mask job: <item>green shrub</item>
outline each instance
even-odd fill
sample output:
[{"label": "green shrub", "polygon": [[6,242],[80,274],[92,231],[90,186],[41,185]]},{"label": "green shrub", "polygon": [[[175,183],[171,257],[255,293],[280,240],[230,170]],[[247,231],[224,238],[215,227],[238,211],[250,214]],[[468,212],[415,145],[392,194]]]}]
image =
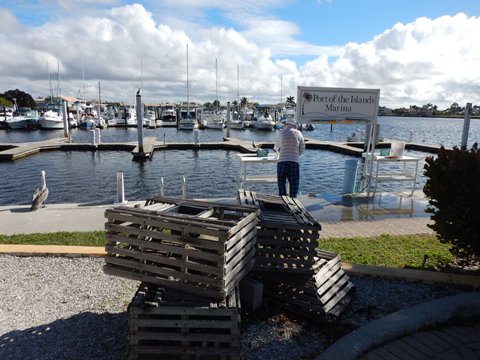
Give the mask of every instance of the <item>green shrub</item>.
[{"label": "green shrub", "polygon": [[480,255],[480,153],[476,142],[470,151],[465,148],[459,149],[455,147],[451,150],[447,150],[442,147],[436,159],[432,156],[426,158],[425,171],[427,181],[424,187],[424,193],[430,198],[427,212],[432,213],[431,219],[435,222],[428,226],[437,233],[437,238],[443,243],[451,244],[451,252],[456,256],[469,260],[477,260]]}]

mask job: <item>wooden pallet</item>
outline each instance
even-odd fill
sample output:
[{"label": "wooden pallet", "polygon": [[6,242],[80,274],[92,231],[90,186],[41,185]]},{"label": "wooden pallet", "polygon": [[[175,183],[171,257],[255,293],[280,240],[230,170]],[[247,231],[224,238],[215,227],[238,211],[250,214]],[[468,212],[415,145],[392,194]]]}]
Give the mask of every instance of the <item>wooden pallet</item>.
[{"label": "wooden pallet", "polygon": [[275,270],[311,273],[311,269],[315,264],[321,225],[314,219],[297,199],[285,196],[275,196],[260,194],[246,190],[240,189],[238,195],[239,204],[255,206],[260,209],[260,220],[257,227],[257,237],[255,270],[271,271]]},{"label": "wooden pallet", "polygon": [[129,344],[129,360],[158,359],[221,359],[229,360],[240,359],[240,303],[237,289],[221,303],[211,303],[208,299],[183,293],[175,290],[158,287],[147,283],[142,283],[139,288],[128,308]]},{"label": "wooden pallet", "polygon": [[317,255],[317,261],[311,274],[301,273],[296,274],[290,273],[282,274],[279,276],[278,272],[256,272],[252,275],[258,280],[262,281],[264,286],[264,299],[271,304],[291,312],[308,318],[311,320],[323,321],[326,315],[338,316],[349,304],[353,298],[355,289],[353,285],[349,280],[348,276],[341,268],[340,257],[333,253],[323,251],[319,251]]},{"label": "wooden pallet", "polygon": [[105,215],[108,220],[105,226],[106,232],[106,263],[104,267],[105,273],[131,279],[138,280],[218,300],[222,300],[233,291],[243,277],[252,269],[255,255],[256,227],[258,220],[258,211],[255,207],[221,204],[198,201],[167,198],[152,198],[147,200],[143,206],[136,207],[120,206],[106,210]]}]

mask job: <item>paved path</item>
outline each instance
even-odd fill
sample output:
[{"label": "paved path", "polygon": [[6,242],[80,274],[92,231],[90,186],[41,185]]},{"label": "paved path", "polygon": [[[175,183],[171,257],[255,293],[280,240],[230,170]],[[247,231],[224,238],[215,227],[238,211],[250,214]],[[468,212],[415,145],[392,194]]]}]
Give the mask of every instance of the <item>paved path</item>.
[{"label": "paved path", "polygon": [[[5,206],[0,206],[0,234],[7,235],[25,233],[41,233],[63,231],[83,231],[104,230],[105,219],[104,214],[106,209],[115,205],[63,204],[51,204],[32,213],[29,205]],[[421,234],[434,234],[426,225],[431,221],[426,217],[413,217],[411,218],[393,218],[371,221],[322,222],[319,218],[322,226],[321,237],[351,237],[364,236],[372,237],[384,234],[404,235]]]},{"label": "paved path", "polygon": [[379,236],[383,234],[400,235],[434,234],[434,231],[427,227],[427,224],[431,224],[433,222],[427,217],[417,217],[413,218],[393,218],[381,220],[369,221],[349,221],[332,223],[328,222],[321,223],[322,226],[321,237],[356,237],[360,236],[365,237],[372,237]]},{"label": "paved path", "polygon": [[401,310],[369,323],[342,338],[317,357],[316,360],[340,359],[345,360],[419,360],[423,359],[474,360],[480,359],[480,291],[438,299]]},{"label": "paved path", "polygon": [[384,360],[407,359],[462,359],[469,360],[480,359],[480,322],[463,325],[456,323],[459,321],[453,321],[452,323],[441,325],[434,329],[427,331],[423,331],[389,342],[384,345],[370,351],[359,359],[364,360]]}]

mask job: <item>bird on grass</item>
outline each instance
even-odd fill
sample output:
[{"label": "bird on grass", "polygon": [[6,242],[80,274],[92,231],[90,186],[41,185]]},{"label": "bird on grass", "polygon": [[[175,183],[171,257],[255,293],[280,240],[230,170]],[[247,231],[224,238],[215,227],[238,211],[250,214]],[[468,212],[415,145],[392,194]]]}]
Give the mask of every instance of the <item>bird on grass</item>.
[{"label": "bird on grass", "polygon": [[47,200],[49,191],[46,185],[45,175],[45,171],[43,169],[41,172],[41,180],[40,187],[36,189],[34,193],[33,192],[32,200],[31,211],[35,211],[36,210],[40,208],[38,207],[45,207],[45,201]]}]

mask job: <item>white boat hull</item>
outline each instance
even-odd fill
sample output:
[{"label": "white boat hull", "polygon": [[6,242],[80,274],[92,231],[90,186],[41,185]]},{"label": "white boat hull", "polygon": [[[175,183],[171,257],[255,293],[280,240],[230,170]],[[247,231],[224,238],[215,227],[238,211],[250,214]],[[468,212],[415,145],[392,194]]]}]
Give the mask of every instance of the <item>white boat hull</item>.
[{"label": "white boat hull", "polygon": [[232,121],[234,122],[230,122],[230,128],[233,129],[243,129],[245,128],[243,122],[241,121]]},{"label": "white boat hull", "polygon": [[181,130],[192,130],[196,128],[196,123],[193,121],[185,121],[181,120],[178,125],[178,129]]},{"label": "white boat hull", "polygon": [[273,122],[261,121],[251,121],[250,124],[251,127],[258,130],[273,130],[274,124]]},{"label": "white boat hull", "polygon": [[52,112],[47,111],[44,115],[39,118],[39,124],[42,129],[64,129],[63,118],[60,113]]},{"label": "white boat hull", "polygon": [[223,122],[207,122],[204,127],[208,129],[214,129],[221,130],[225,127],[224,126]]}]

